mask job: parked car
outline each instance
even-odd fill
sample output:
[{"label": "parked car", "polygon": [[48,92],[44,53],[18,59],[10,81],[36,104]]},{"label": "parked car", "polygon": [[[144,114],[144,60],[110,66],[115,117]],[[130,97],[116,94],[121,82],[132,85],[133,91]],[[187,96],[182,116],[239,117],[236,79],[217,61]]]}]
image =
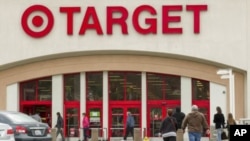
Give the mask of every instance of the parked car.
[{"label": "parked car", "polygon": [[15,141],[14,136],[14,132],[11,126],[7,124],[1,123],[0,124],[0,141]]},{"label": "parked car", "polygon": [[39,122],[34,119],[26,114],[20,112],[8,111],[0,111],[0,123],[4,123],[10,125],[13,129],[15,141],[50,141],[52,140],[51,133],[50,135],[51,130],[49,126],[47,124]]}]

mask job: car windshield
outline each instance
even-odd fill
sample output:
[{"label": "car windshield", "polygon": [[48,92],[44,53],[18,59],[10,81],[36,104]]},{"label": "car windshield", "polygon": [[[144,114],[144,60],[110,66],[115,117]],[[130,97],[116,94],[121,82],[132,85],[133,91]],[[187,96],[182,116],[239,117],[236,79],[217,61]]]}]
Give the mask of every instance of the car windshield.
[{"label": "car windshield", "polygon": [[25,114],[21,113],[7,113],[9,114],[5,114],[12,122],[16,123],[31,122],[38,122],[36,120],[29,116]]}]

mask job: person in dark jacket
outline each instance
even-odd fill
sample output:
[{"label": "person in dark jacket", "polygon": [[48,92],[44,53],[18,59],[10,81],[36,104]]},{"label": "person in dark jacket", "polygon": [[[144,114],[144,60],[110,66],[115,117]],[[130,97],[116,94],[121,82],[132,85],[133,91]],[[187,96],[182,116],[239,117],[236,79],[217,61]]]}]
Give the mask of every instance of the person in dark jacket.
[{"label": "person in dark jacket", "polygon": [[172,109],[168,109],[168,117],[165,118],[162,123],[160,129],[160,131],[162,135],[164,141],[176,141],[176,134],[177,136],[176,132],[178,127],[177,124],[177,120],[172,116],[173,112],[173,110]]},{"label": "person in dark jacket", "polygon": [[181,108],[180,107],[176,107],[176,110],[174,114],[173,113],[173,117],[175,117],[177,121],[178,130],[179,129],[181,129],[181,126],[183,121],[185,117],[185,115],[182,111],[181,113]]},{"label": "person in dark jacket", "polygon": [[59,134],[60,132],[62,139],[62,141],[66,140],[64,139],[63,128],[63,119],[60,113],[60,112],[55,113],[57,114],[57,125],[56,123],[55,128],[57,128],[56,138]]},{"label": "person in dark jacket", "polygon": [[213,115],[215,116],[214,117],[213,121],[215,124],[215,128],[217,132],[217,140],[219,141],[223,140],[221,138],[221,134],[223,129],[225,125],[225,120],[224,116],[220,107],[219,106],[217,107],[216,108],[217,113]]}]

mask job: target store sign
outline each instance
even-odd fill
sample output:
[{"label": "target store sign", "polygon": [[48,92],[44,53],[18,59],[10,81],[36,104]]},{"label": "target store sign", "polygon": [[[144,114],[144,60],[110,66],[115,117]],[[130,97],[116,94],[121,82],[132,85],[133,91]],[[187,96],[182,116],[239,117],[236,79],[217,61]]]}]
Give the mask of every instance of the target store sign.
[{"label": "target store sign", "polygon": [[[120,6],[106,6],[106,32],[104,32],[102,27],[102,23],[100,23],[99,17],[104,15],[98,15],[95,8],[91,6],[86,8],[86,11],[82,19],[81,26],[78,33],[80,35],[84,35],[87,30],[95,30],[98,35],[108,34],[109,35],[113,34],[113,26],[118,25],[120,26],[122,34],[128,34],[128,28],[133,28],[137,33],[142,34],[157,34],[157,28],[161,28],[162,34],[182,34],[183,31],[182,27],[178,27],[178,25],[174,25],[174,23],[178,24],[181,20],[181,16],[178,15],[178,13],[174,15],[170,15],[171,12],[191,12],[193,15],[193,26],[189,27],[193,29],[193,33],[196,34],[200,33],[200,21],[202,13],[207,11],[207,5],[185,5],[187,6],[179,5],[163,5],[160,11],[158,11],[153,7],[149,5],[140,5],[133,10],[135,11],[128,11],[126,7]],[[39,38],[44,37],[50,33],[53,29],[55,18],[53,14],[49,8],[43,5],[32,5],[25,10],[22,15],[21,21],[22,27],[25,33],[30,36],[35,38]],[[65,18],[67,33],[67,35],[73,35],[74,23],[74,14],[81,12],[81,7],[59,7],[60,14],[66,15]],[[143,25],[140,24],[139,19],[140,15],[145,12],[150,14],[150,16],[144,19]],[[157,23],[160,20],[156,18],[158,12],[161,12],[161,27],[157,27]],[[128,22],[132,22],[133,27],[128,27]],[[128,21],[128,16],[132,16],[132,21]],[[38,15],[37,12],[42,13],[42,15]]]}]

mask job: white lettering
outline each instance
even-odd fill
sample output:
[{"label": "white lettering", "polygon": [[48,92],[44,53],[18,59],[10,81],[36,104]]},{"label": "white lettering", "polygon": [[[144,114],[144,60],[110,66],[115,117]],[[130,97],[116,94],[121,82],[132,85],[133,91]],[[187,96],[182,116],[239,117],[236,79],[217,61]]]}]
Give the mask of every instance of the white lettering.
[{"label": "white lettering", "polygon": [[242,136],[248,132],[246,131],[248,130],[244,129],[239,130],[241,129],[236,129],[235,134],[234,132],[234,136]]}]

